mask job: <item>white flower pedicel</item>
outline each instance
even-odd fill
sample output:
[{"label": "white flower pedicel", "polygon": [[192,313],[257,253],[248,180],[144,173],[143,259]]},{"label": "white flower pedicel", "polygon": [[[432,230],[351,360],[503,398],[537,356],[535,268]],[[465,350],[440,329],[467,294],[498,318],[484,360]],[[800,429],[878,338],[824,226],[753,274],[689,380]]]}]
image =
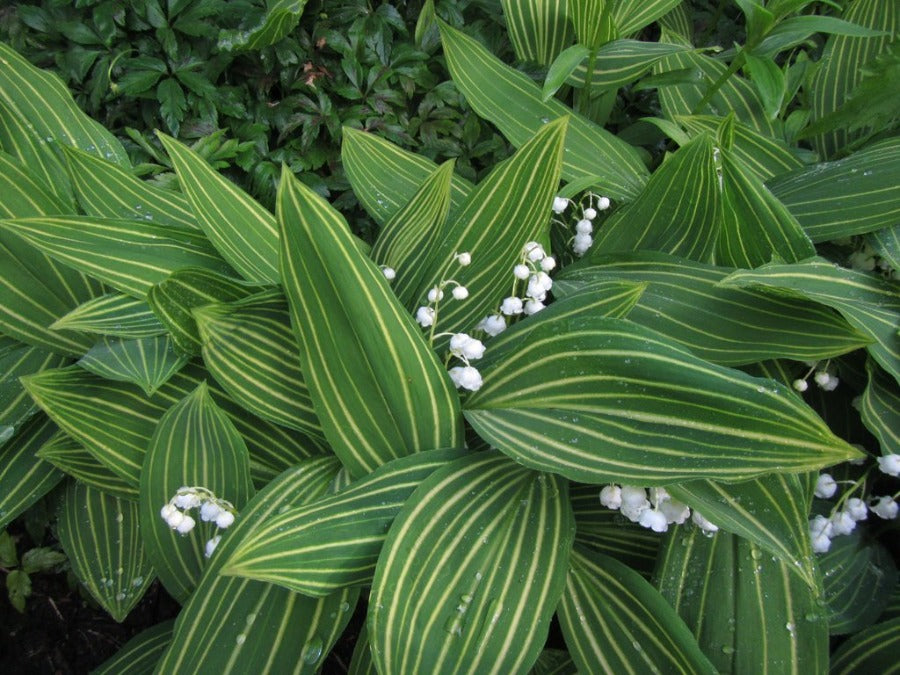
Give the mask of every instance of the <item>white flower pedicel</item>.
[{"label": "white flower pedicel", "polygon": [[[171,528],[180,534],[188,534],[196,525],[195,517],[187,515],[187,511],[196,510],[201,521],[213,523],[218,531],[226,529],[235,521],[235,507],[228,501],[217,497],[212,491],[203,487],[189,487],[185,486],[178,489],[173,497],[160,509],[160,515]],[[221,539],[221,535],[217,534],[205,543],[205,557],[210,557]]]}]

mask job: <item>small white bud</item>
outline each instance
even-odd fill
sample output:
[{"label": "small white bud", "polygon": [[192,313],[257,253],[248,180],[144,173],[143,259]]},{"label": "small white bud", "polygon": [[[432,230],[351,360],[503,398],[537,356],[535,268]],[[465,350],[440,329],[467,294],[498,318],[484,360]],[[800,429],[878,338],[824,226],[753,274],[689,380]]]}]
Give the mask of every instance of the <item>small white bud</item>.
[{"label": "small white bud", "polygon": [[385,278],[389,281],[394,280],[396,276],[396,272],[393,268],[389,267],[383,267],[382,272]]},{"label": "small white bud", "polygon": [[591,222],[586,219],[582,219],[577,222],[575,226],[575,230],[577,234],[585,234],[590,235],[593,231],[593,226]]},{"label": "small white bud", "polygon": [[523,252],[529,261],[534,262],[538,262],[545,257],[545,252],[541,244],[534,242],[527,242],[523,248]]},{"label": "small white bud", "polygon": [[491,336],[495,336],[503,332],[507,327],[505,318],[500,315],[491,315],[486,317],[478,324],[478,328],[482,330]]},{"label": "small white bud", "polygon": [[662,533],[667,531],[668,527],[666,516],[658,510],[652,509],[646,509],[640,514],[638,522],[642,526],[653,530],[658,533]]},{"label": "small white bud", "polygon": [[876,458],[877,459],[880,471],[894,477],[900,476],[900,454],[891,454]]},{"label": "small white bud", "polygon": [[221,512],[222,510],[217,504],[211,501],[207,501],[202,504],[200,511],[200,517],[202,521],[207,522],[214,521]]},{"label": "small white bud", "polygon": [[593,208],[589,207],[584,210],[583,215],[585,219],[589,220],[593,220],[597,215],[597,211]]},{"label": "small white bud", "polygon": [[835,493],[837,489],[837,484],[833,477],[830,474],[824,473],[818,476],[815,488],[815,496],[824,499],[831,498]]},{"label": "small white bud", "polygon": [[822,390],[830,392],[835,390],[839,384],[840,381],[838,377],[832,375],[826,384],[821,386]]},{"label": "small white bud", "polygon": [[472,257],[470,252],[464,252],[457,254],[456,259],[459,265],[463,266],[467,266],[471,263]]},{"label": "small white bud", "polygon": [[601,489],[599,497],[601,503],[608,508],[615,510],[621,507],[622,501],[621,489],[618,485],[610,484]]},{"label": "small white bud", "polygon": [[207,558],[211,557],[221,539],[221,535],[216,535],[211,539],[206,542],[204,555]]},{"label": "small white bud", "polygon": [[452,368],[448,371],[452,381],[456,387],[473,391],[477,391],[482,385],[482,379],[480,373],[475,367],[468,366],[456,367]]},{"label": "small white bud", "polygon": [[521,314],[523,310],[523,303],[521,299],[511,295],[503,300],[500,310],[503,315],[511,316]]},{"label": "small white bud", "polygon": [[439,287],[434,287],[428,291],[427,298],[429,302],[433,303],[442,299],[443,299],[444,295],[443,291]]},{"label": "small white bud", "polygon": [[550,256],[546,256],[545,258],[540,261],[541,269],[545,272],[549,272],[556,268],[556,261],[554,257]]},{"label": "small white bud", "polygon": [[856,521],[863,520],[867,520],[867,515],[868,509],[864,501],[858,498],[851,498],[847,500],[845,507],[846,512]]},{"label": "small white bud", "polygon": [[610,200],[606,197],[600,197],[597,201],[597,208],[602,211],[607,210],[610,206]]},{"label": "small white bud", "polygon": [[817,385],[823,388],[830,382],[831,376],[825,370],[820,370],[815,373],[814,379]]},{"label": "small white bud", "polygon": [[196,525],[196,521],[190,516],[184,516],[175,528],[178,533],[182,534],[186,534],[190,532]]},{"label": "small white bud", "polygon": [[553,211],[558,214],[562,213],[566,209],[568,205],[568,201],[566,198],[558,196],[554,198],[552,208]]},{"label": "small white bud", "polygon": [[573,252],[580,256],[584,255],[589,249],[593,243],[592,237],[588,234],[576,234],[573,243]]},{"label": "small white bud", "polygon": [[416,320],[422,327],[430,327],[434,322],[435,313],[433,308],[424,306],[422,306],[417,309]]},{"label": "small white bud", "polygon": [[524,264],[518,264],[514,267],[513,272],[515,277],[520,280],[525,280],[529,278],[531,272],[528,266]]},{"label": "small white bud", "polygon": [[807,391],[808,387],[808,382],[804,379],[797,379],[793,381],[792,386],[795,390],[801,393]]},{"label": "small white bud", "polygon": [[456,286],[452,291],[452,295],[454,299],[458,300],[462,300],[466,299],[469,295],[469,290],[464,286]]},{"label": "small white bud", "polygon": [[225,529],[229,527],[234,522],[235,518],[234,514],[229,511],[223,511],[216,517],[215,522],[216,526],[220,529]]},{"label": "small white bud", "polygon": [[523,310],[525,315],[529,316],[537,313],[542,310],[546,307],[543,302],[537,299],[531,298],[526,301]]},{"label": "small white bud", "polygon": [[891,520],[897,517],[899,508],[897,502],[893,500],[890,496],[875,497],[874,499],[878,500],[869,505],[870,510],[874,512],[878,516],[883,519]]}]

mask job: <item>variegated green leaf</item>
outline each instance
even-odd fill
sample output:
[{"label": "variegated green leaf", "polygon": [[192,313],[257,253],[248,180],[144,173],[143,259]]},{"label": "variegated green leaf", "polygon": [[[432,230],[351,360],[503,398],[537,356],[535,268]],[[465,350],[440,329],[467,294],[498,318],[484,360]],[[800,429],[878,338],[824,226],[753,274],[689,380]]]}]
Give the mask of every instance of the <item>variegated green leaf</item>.
[{"label": "variegated green leaf", "polygon": [[572,22],[577,42],[594,51],[602,44],[616,37],[616,27],[613,22],[610,12],[606,11],[606,0],[566,0],[567,12]]},{"label": "variegated green leaf", "polygon": [[521,340],[509,341],[501,349],[489,350],[479,366],[485,384],[466,400],[465,416],[481,437],[531,468],[559,473],[575,481],[590,483],[615,482],[660,486],[684,479],[742,480],[772,472],[795,472],[833,464],[857,456],[859,452],[831,433],[826,424],[786,386],[702,361],[655,332],[626,320],[601,317],[582,317],[540,324]]},{"label": "variegated green leaf", "polygon": [[0,217],[7,218],[25,217],[37,215],[65,213],[69,210],[66,204],[56,196],[44,182],[14,157],[4,152],[0,152],[0,189],[3,199],[0,203]]},{"label": "variegated green leaf", "polygon": [[344,587],[370,584],[387,533],[398,512],[421,482],[437,469],[466,454],[464,450],[432,450],[393,460],[333,496],[279,513],[247,534],[221,569],[221,573],[275,583],[313,597],[324,596]]},{"label": "variegated green leaf", "polygon": [[337,459],[331,456],[305,461],[283,473],[253,499],[226,533],[210,560],[198,587],[178,616],[172,641],[155,670],[159,673],[214,672],[226,675],[252,673],[279,675],[286,672],[311,675],[319,671],[323,659],[349,620],[358,596],[358,590],[345,590],[324,598],[309,598],[272,584],[219,575],[219,568],[247,532],[282,509],[313,502],[325,494],[339,466]]},{"label": "variegated green leaf", "polygon": [[283,171],[276,210],[282,233],[282,273],[293,325],[299,344],[300,366],[328,442],[354,477],[362,476],[388,460],[420,450],[455,446],[460,442],[461,420],[458,397],[448,376],[412,318],[397,301],[381,271],[359,252],[342,216],[313,191]]},{"label": "variegated green leaf", "polygon": [[22,344],[4,336],[0,336],[0,445],[13,436],[20,426],[37,411],[37,407],[24,389],[18,378],[31,374],[63,366],[69,364],[69,359],[40,349]]},{"label": "variegated green leaf", "polygon": [[121,622],[139,601],[154,579],[155,573],[141,543],[137,504],[99,491],[75,481],[71,481],[62,500],[58,517],[58,537],[77,577],[91,595],[116,621]]},{"label": "variegated green leaf", "polygon": [[584,550],[612,557],[646,578],[650,577],[654,569],[661,539],[658,534],[626,519],[620,514],[602,505],[599,499],[600,488],[595,485],[572,484],[570,488],[570,497],[576,524],[575,543]]},{"label": "variegated green leaf", "polygon": [[809,237],[816,242],[870,232],[895,225],[900,217],[900,196],[896,187],[900,179],[900,139],[895,138],[877,144],[837,161],[822,163],[797,169],[769,180],[767,186],[801,224]]},{"label": "variegated green leaf", "polygon": [[827,666],[828,656],[827,613],[824,609],[821,588],[813,590],[787,567],[755,545],[735,535],[720,531],[709,537],[695,526],[678,526],[666,539],[659,561],[656,576],[659,590],[687,624],[707,656],[720,673],[762,673],[776,675],[784,673],[822,673]]},{"label": "variegated green leaf", "polygon": [[249,411],[266,420],[324,439],[322,428],[315,411],[299,363],[299,351],[291,326],[287,302],[280,290],[261,293],[232,303],[207,305],[193,310],[203,346],[203,357],[205,365],[230,396]]},{"label": "variegated green leaf", "polygon": [[701,135],[684,145],[654,172],[638,200],[613,214],[596,235],[593,250],[604,254],[642,250],[660,251],[708,263],[715,249],[722,209],[713,142],[709,136]]},{"label": "variegated green leaf", "polygon": [[235,403],[209,379],[209,375],[196,364],[188,364],[149,398],[135,385],[102,379],[77,367],[45,371],[24,379],[25,387],[35,400],[65,431],[82,444],[87,451],[110,470],[135,487],[139,484],[143,457],[157,423],[167,409],[190,393],[203,381],[207,381],[217,405],[226,411],[250,450],[253,482],[263,484],[285,469],[302,459],[325,451],[321,444],[307,437],[264,421],[252,415]]},{"label": "variegated green leaf", "polygon": [[900,224],[895,226],[882,229],[871,233],[866,236],[866,241],[879,256],[893,269],[900,269]]},{"label": "variegated green leaf", "polygon": [[126,339],[103,337],[78,361],[78,365],[86,370],[107,379],[134,383],[141,387],[147,395],[151,395],[175,373],[187,363],[189,357],[176,354],[172,340],[168,335],[137,339]]},{"label": "variegated green leaf", "polygon": [[608,0],[609,9],[620,34],[627,35],[636,31],[661,18],[680,4],[683,0]]},{"label": "variegated green leaf", "polygon": [[858,407],[862,421],[866,427],[878,440],[882,455],[900,454],[900,389],[896,380],[892,378],[871,359],[865,364],[869,382],[859,399]]},{"label": "variegated green leaf", "polygon": [[171,640],[174,623],[174,619],[164,621],[142,631],[123,645],[116,654],[92,671],[92,675],[152,675],[155,667]]},{"label": "variegated green leaf", "polygon": [[702,516],[725,531],[740,535],[779,559],[793,572],[797,574],[813,589],[817,583],[817,575],[808,534],[808,499],[805,487],[795,474],[774,474],[743,482],[726,484],[709,481],[693,481],[667,486],[673,497],[700,512]]},{"label": "variegated green leaf", "polygon": [[161,517],[160,511],[182,486],[205,488],[218,498],[231,502],[237,519],[254,492],[250,476],[250,458],[245,443],[228,417],[213,401],[205,383],[201,383],[195,390],[168,410],[159,421],[145,453],[141,472],[139,510],[142,541],[162,583],[172,596],[183,603],[199,582],[206,564],[205,549],[207,541],[220,534],[215,524],[201,522],[199,508],[186,513],[197,521],[194,529],[183,535],[175,532]]},{"label": "variegated green leaf", "polygon": [[129,166],[128,157],[120,142],[109,132],[79,109],[62,80],[55,74],[35,68],[27,60],[6,44],[0,42],[0,61],[4,67],[0,71],[0,100],[22,120],[27,122],[36,133],[47,141],[54,140],[64,145],[70,145],[125,166]]},{"label": "variegated green leaf", "polygon": [[877,279],[870,275],[838,267],[822,259],[815,259],[800,264],[790,265],[772,264],[750,271],[736,271],[721,282],[726,287],[756,287],[778,295],[806,298],[835,309],[854,327],[876,341],[867,347],[870,355],[886,370],[900,381],[900,335],[897,330],[900,311],[900,286],[897,282]]},{"label": "variegated green leaf", "polygon": [[[341,159],[348,178],[359,201],[376,222],[383,224],[387,222],[402,208],[409,203],[426,179],[439,167],[427,158],[411,153],[375,135],[344,126],[342,133]],[[462,177],[453,175],[451,179],[449,217],[459,210],[473,188],[472,184]]]},{"label": "variegated green leaf", "polygon": [[377,675],[377,670],[372,656],[368,634],[367,626],[363,624],[358,634],[354,647],[353,653],[350,664],[347,671],[347,675]]},{"label": "variegated green leaf", "polygon": [[897,661],[897,651],[900,646],[900,616],[868,628],[848,638],[833,654],[829,670],[830,675],[857,675],[861,673],[890,673],[896,671]]},{"label": "variegated green leaf", "polygon": [[568,181],[593,176],[600,191],[618,200],[630,200],[636,197],[646,181],[647,172],[636,150],[600,127],[576,115],[558,100],[543,102],[540,88],[527,76],[505,65],[472,38],[442,23],[440,27],[445,57],[454,82],[477,113],[495,124],[514,145],[520,146],[532,138],[542,126],[560,117],[571,116],[566,137],[562,174]]},{"label": "variegated green leaf", "polygon": [[577,668],[568,652],[564,650],[552,649],[544,649],[539,656],[531,671],[531,675],[577,675],[578,671]]},{"label": "variegated green leaf", "polygon": [[847,535],[834,537],[827,553],[822,554],[819,558],[829,619],[829,630],[832,635],[844,635],[857,632],[876,622],[886,607],[898,580],[897,570],[892,556],[888,549],[876,540],[869,540],[858,530]]},{"label": "variegated green leaf", "polygon": [[548,66],[571,41],[574,34],[567,16],[567,2],[563,0],[502,0],[502,6],[510,41],[519,60]]},{"label": "variegated green leaf", "polygon": [[414,302],[423,285],[422,278],[427,263],[435,246],[438,242],[449,210],[454,162],[448,161],[431,173],[410,201],[393,215],[385,224],[369,255],[377,264],[395,269],[396,276],[391,285],[396,296],[406,307]]},{"label": "variegated green leaf", "polygon": [[564,638],[580,673],[645,672],[695,674],[717,672],[700,649],[695,638],[683,621],[654,587],[630,568],[608,556],[595,553],[584,553],[576,549],[572,553],[566,587],[559,605],[558,614]]},{"label": "variegated green leaf", "polygon": [[138,339],[157,336],[166,332],[165,328],[145,301],[117,292],[113,292],[88,300],[58,319],[50,328],[64,329],[130,339]]},{"label": "variegated green leaf", "polygon": [[716,267],[656,253],[644,252],[637,254],[612,256],[590,255],[586,264],[568,268],[559,274],[553,291],[564,296],[584,284],[613,279],[648,284],[629,316],[630,320],[657,331],[687,348],[700,358],[724,365],[742,365],[773,358],[789,358],[804,361],[829,358],[863,347],[872,340],[867,335],[852,327],[833,310],[803,299],[779,297],[756,290],[721,286],[720,282],[733,272],[733,268]]},{"label": "variegated green leaf", "polygon": [[158,134],[173,163],[182,190],[187,197],[199,225],[224,259],[248,281],[275,283],[279,282],[278,261],[278,230],[273,215],[238,187],[216,172],[206,161],[185,145],[163,134]]},{"label": "variegated green leaf", "polygon": [[564,585],[574,527],[565,481],[553,476],[529,471],[492,450],[453,461],[423,481],[393,522],[379,559],[370,597],[368,625],[378,672],[509,673],[525,670],[537,659],[549,627],[549,622]]},{"label": "variegated green leaf", "polygon": [[84,484],[112,496],[137,502],[138,498],[138,488],[115,474],[86,451],[82,445],[62,431],[58,431],[39,448],[37,456]]},{"label": "variegated green leaf", "polygon": [[[454,222],[448,223],[438,244],[434,246],[423,263],[424,269],[416,301],[407,305],[410,310],[428,303],[427,293],[449,277],[468,289],[470,295],[463,303],[449,299],[440,306],[435,324],[437,332],[452,333],[471,331],[484,316],[495,311],[511,281],[511,270],[521,259],[523,246],[530,241],[544,241],[548,235],[550,209],[557,187],[567,120],[561,119],[545,125],[531,140],[521,146],[514,156],[497,166],[472,192]],[[463,267],[455,263],[454,256],[463,250],[471,253],[473,264]]]},{"label": "variegated green leaf", "polygon": [[204,267],[227,275],[232,270],[219,256],[203,235],[181,228],[175,228],[153,224],[146,221],[102,218],[87,216],[60,216],[56,217],[22,218],[0,221],[0,229],[16,235],[60,262],[106,283],[118,290],[138,298],[145,297],[153,284],[160,282],[175,270],[190,266]]},{"label": "variegated green leaf", "polygon": [[64,476],[53,465],[37,457],[36,453],[40,448],[56,431],[56,426],[42,414],[33,418],[20,429],[17,434],[0,446],[0,530],[4,527],[57,485]]},{"label": "variegated green leaf", "polygon": [[663,29],[687,44],[692,43],[693,33],[693,18],[691,15],[692,9],[685,3],[680,3],[672,8],[669,12],[659,18],[659,25]]},{"label": "variegated green leaf", "polygon": [[189,267],[185,267],[174,271],[167,277],[150,288],[147,294],[147,301],[154,313],[167,328],[174,342],[176,350],[182,354],[195,355],[200,353],[202,344],[192,312],[194,308],[214,303],[235,301],[261,291],[264,287],[257,284],[244,282],[208,269]]},{"label": "variegated green leaf", "polygon": [[219,48],[226,51],[240,51],[261,49],[274,44],[290,34],[296,27],[308,0],[267,0],[266,9],[258,25],[246,30],[224,30],[220,31],[218,42]]},{"label": "variegated green leaf", "polygon": [[83,151],[64,146],[63,150],[80,207],[88,215],[112,218],[141,219],[168,226],[195,229],[199,227],[187,201],[180,193],[156,187],[135,177],[132,172],[119,165],[102,159]]},{"label": "variegated green leaf", "polygon": [[589,58],[584,60],[575,68],[567,79],[568,83],[579,87],[590,86],[591,91],[620,87],[635,81],[667,55],[689,49],[687,45],[622,39],[612,41],[600,46],[593,58],[593,69],[588,79]]}]

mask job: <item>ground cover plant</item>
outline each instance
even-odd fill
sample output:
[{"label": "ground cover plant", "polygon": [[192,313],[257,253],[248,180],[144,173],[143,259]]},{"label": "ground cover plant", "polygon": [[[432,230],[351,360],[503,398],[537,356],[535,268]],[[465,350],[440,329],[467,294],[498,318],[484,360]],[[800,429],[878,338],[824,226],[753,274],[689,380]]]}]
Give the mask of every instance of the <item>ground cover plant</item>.
[{"label": "ground cover plant", "polygon": [[[454,121],[474,113],[488,154],[447,152],[491,162],[483,171],[412,152],[391,129],[355,123],[341,129],[340,169],[371,226],[344,216],[316,176],[283,156],[272,201],[256,199],[215,160],[217,147],[229,162],[243,151],[233,137],[193,144],[179,133],[204,104],[192,98],[177,128],[154,79],[156,103],[139,109],[163,127],[154,135],[86,115],[94,88],[71,93],[64,82],[0,42],[0,359],[0,527],[0,555],[10,606],[27,612],[32,582],[63,569],[112,620],[124,622],[150,588],[163,588],[179,607],[132,638],[96,672],[498,672],[883,672],[893,665],[900,629],[896,563],[898,501],[898,176],[896,33],[899,9],[881,2],[504,1],[496,4],[424,3],[385,20],[436,61],[424,66],[464,103]],[[197,34],[218,46],[165,35],[181,11],[216,8],[218,3],[147,3],[159,9],[155,40],[210,52],[166,73],[171,89],[222,49],[274,50],[308,31],[305,3],[274,2],[242,24]],[[27,20],[65,36],[58,5]],[[466,8],[494,18],[469,29]],[[167,170],[148,179],[144,152]],[[79,81],[101,76],[86,65]]]}]

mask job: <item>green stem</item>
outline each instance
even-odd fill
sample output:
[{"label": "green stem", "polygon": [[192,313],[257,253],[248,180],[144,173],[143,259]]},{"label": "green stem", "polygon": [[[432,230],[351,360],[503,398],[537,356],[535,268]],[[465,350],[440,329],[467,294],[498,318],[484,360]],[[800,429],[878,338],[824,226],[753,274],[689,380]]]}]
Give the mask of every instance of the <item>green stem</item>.
[{"label": "green stem", "polygon": [[593,48],[589,54],[584,86],[577,91],[576,109],[580,114],[587,115],[589,109],[590,93],[594,69],[596,61],[597,48]]},{"label": "green stem", "polygon": [[692,111],[692,115],[700,114],[704,107],[710,102],[713,97],[731,76],[735,74],[744,64],[745,60],[744,53],[744,48],[741,48],[725,72],[709,87],[704,95]]}]

